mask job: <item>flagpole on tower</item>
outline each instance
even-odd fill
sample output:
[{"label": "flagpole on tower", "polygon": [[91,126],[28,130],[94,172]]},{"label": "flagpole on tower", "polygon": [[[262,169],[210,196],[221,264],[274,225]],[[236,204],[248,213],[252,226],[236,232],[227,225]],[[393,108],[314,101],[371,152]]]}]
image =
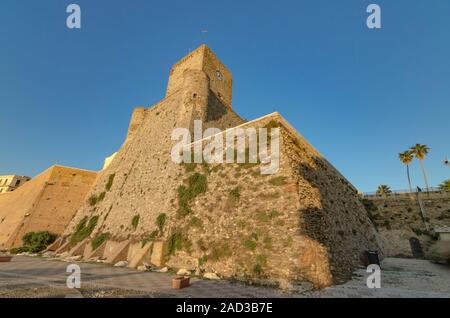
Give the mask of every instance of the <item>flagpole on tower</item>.
[{"label": "flagpole on tower", "polygon": [[201,29],[202,39],[202,44],[206,44],[207,37],[208,31],[207,29],[203,29],[202,31]]}]

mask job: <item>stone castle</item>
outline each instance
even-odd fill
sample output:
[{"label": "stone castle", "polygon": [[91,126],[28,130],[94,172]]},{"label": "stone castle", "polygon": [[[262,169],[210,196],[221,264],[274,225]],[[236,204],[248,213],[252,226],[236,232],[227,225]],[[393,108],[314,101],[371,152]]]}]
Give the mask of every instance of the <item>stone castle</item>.
[{"label": "stone castle", "polygon": [[[384,250],[378,234],[354,187],[277,112],[247,122],[232,110],[232,74],[207,46],[203,45],[176,63],[171,69],[165,98],[149,108],[138,108],[133,111],[126,139],[118,151],[98,174],[84,176],[86,186],[75,191],[71,182],[66,185],[80,197],[70,199],[78,208],[63,212],[67,203],[62,200],[53,208],[71,219],[63,227],[54,230],[61,237],[48,249],[57,253],[113,263],[127,260],[130,267],[137,267],[145,263],[177,269],[183,268],[198,274],[215,273],[222,278],[283,284],[301,281],[311,282],[318,288],[346,280],[360,263],[362,253],[369,249]],[[280,167],[276,174],[266,175],[260,174],[259,163],[207,164],[176,164],[171,159],[171,152],[174,142],[171,138],[172,129],[182,127],[193,131],[194,120],[201,120],[204,129],[219,128],[223,133],[238,128],[280,128]],[[21,221],[7,219],[15,208],[10,202],[7,210],[0,200],[0,216],[6,217],[9,229],[24,221],[26,210],[35,202],[31,198],[29,204],[21,208]],[[21,244],[18,239],[26,230],[18,229],[0,237],[0,244],[9,247]],[[13,194],[26,197],[36,183],[33,179]],[[52,200],[63,195],[61,189],[47,196]],[[34,211],[36,223],[40,222],[39,213]],[[29,220],[27,229],[36,229]]]}]

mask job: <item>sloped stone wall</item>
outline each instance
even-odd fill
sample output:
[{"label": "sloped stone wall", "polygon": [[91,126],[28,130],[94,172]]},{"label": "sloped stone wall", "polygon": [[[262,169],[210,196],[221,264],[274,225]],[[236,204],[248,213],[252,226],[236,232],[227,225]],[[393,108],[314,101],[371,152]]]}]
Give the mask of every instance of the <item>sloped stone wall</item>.
[{"label": "sloped stone wall", "polygon": [[[450,192],[436,193],[421,193],[420,195],[425,211],[425,219],[423,218],[416,195],[404,194],[395,194],[387,196],[371,197],[365,199],[367,207],[376,226],[382,237],[385,242],[387,255],[394,256],[412,257],[411,247],[409,241],[412,238],[418,238],[425,252],[435,240],[433,231],[434,227],[450,226]],[[429,231],[426,226],[425,221],[429,224]]]}]

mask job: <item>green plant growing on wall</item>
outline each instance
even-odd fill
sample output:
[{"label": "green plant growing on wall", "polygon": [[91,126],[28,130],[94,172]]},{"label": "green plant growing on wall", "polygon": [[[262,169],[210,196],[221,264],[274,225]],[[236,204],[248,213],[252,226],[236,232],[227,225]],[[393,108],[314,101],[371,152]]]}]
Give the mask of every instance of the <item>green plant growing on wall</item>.
[{"label": "green plant growing on wall", "polygon": [[159,233],[159,231],[158,230],[154,230],[146,237],[141,241],[141,247],[143,247],[150,242],[155,240],[157,237]]},{"label": "green plant growing on wall", "polygon": [[219,242],[221,243],[212,242],[211,247],[211,251],[208,257],[211,261],[217,261],[224,258],[229,257],[232,255],[232,251],[230,247],[227,243],[228,242]]},{"label": "green plant growing on wall", "polygon": [[98,221],[99,216],[95,216],[91,217],[88,222],[88,217],[86,216],[79,222],[70,238],[70,245],[73,246],[80,242],[89,236],[92,232],[96,226]]},{"label": "green plant growing on wall", "polygon": [[255,273],[257,276],[261,276],[263,272],[262,266],[260,264],[256,264],[253,268],[254,275]]},{"label": "green plant growing on wall", "polygon": [[88,198],[88,202],[90,206],[95,206],[97,203],[98,198],[96,198],[98,197],[94,194],[92,195]]},{"label": "green plant growing on wall", "polygon": [[206,264],[208,260],[208,256],[206,255],[203,256],[198,259],[198,265],[201,266],[205,264],[205,262]]},{"label": "green plant growing on wall", "polygon": [[159,214],[156,220],[156,224],[159,230],[161,236],[163,233],[163,231],[166,220],[167,217],[165,213],[160,213],[162,214]]},{"label": "green plant growing on wall", "polygon": [[286,177],[282,176],[278,176],[278,177],[271,178],[269,181],[270,184],[274,186],[278,186],[285,185],[286,183]]},{"label": "green plant growing on wall", "polygon": [[97,202],[100,202],[104,200],[106,193],[104,190],[103,192],[102,192],[98,195]]},{"label": "green plant growing on wall", "polygon": [[264,255],[261,254],[257,255],[256,259],[257,263],[261,265],[262,266],[266,266],[267,264],[267,257]]},{"label": "green plant growing on wall", "polygon": [[109,239],[110,235],[110,233],[104,233],[97,235],[91,242],[92,250],[96,250],[103,242]]},{"label": "green plant growing on wall", "polygon": [[235,204],[239,202],[241,195],[241,191],[240,187],[237,187],[235,188],[229,192],[229,200],[233,203]]},{"label": "green plant growing on wall", "polygon": [[206,176],[199,173],[195,173],[189,177],[187,186],[183,185],[179,186],[178,191],[178,200],[179,206],[177,215],[181,218],[191,213],[192,211],[189,206],[189,202],[193,199],[198,195],[202,193],[206,192],[206,184],[207,180]]},{"label": "green plant growing on wall", "polygon": [[108,178],[108,180],[105,186],[106,191],[110,191],[111,187],[112,187],[115,176],[115,174],[110,174]]},{"label": "green plant growing on wall", "polygon": [[167,246],[166,255],[167,258],[175,254],[175,252],[179,250],[183,250],[190,254],[191,252],[192,243],[185,235],[182,230],[178,229],[174,229],[169,238],[167,242]]},{"label": "green plant growing on wall", "polygon": [[252,238],[248,238],[243,241],[243,243],[244,247],[250,250],[255,250],[257,245],[257,244]]},{"label": "green plant growing on wall", "polygon": [[140,219],[140,215],[139,214],[135,214],[137,215],[133,216],[131,223],[133,230],[137,230],[136,229],[139,223]]},{"label": "green plant growing on wall", "polygon": [[195,216],[193,216],[190,221],[189,224],[190,225],[194,227],[202,228],[203,227],[203,223],[202,220]]}]

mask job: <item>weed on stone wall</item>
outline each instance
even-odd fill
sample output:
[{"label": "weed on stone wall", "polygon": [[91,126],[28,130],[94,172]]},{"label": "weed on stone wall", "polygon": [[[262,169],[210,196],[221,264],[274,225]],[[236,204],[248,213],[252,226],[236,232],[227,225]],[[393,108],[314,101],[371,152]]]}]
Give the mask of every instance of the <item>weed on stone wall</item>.
[{"label": "weed on stone wall", "polygon": [[140,219],[140,215],[138,214],[137,214],[134,216],[133,217],[131,221],[131,223],[133,230],[137,230],[136,229],[139,223]]},{"label": "weed on stone wall", "polygon": [[194,227],[203,228],[203,224],[202,220],[195,216],[193,216],[190,221],[189,224],[189,225]]},{"label": "weed on stone wall", "polygon": [[79,222],[70,238],[70,245],[73,246],[82,241],[89,236],[92,232],[97,224],[99,216],[95,216],[91,217],[88,222],[88,217],[86,216]]},{"label": "weed on stone wall", "polygon": [[203,256],[198,259],[198,265],[201,266],[207,263],[208,259],[208,256],[206,255]]},{"label": "weed on stone wall", "polygon": [[157,218],[156,221],[155,221],[160,233],[160,237],[163,233],[163,231],[166,220],[167,217],[165,213],[161,213]]},{"label": "weed on stone wall", "polygon": [[158,236],[159,235],[159,231],[158,230],[154,230],[141,241],[141,246],[142,248],[147,244],[150,242],[154,241]]},{"label": "weed on stone wall", "polygon": [[276,186],[280,186],[286,184],[286,177],[282,176],[278,176],[280,177],[275,177],[270,179],[269,182],[271,185]]},{"label": "weed on stone wall", "polygon": [[207,179],[205,175],[199,173],[195,173],[188,178],[188,186],[183,185],[179,186],[178,191],[178,200],[179,206],[178,210],[177,215],[180,218],[184,217],[192,212],[191,208],[189,206],[190,201],[200,194],[206,192],[207,186]]},{"label": "weed on stone wall", "polygon": [[256,256],[256,263],[253,268],[253,273],[261,277],[263,274],[263,269],[267,264],[267,259],[265,255],[260,254]]},{"label": "weed on stone wall", "polygon": [[110,233],[104,233],[97,235],[91,242],[92,250],[96,250],[103,242],[109,239],[110,235]]},{"label": "weed on stone wall", "polygon": [[111,187],[112,187],[115,176],[115,174],[111,174],[110,176],[109,174],[108,180],[105,186],[106,191],[110,191]]},{"label": "weed on stone wall", "polygon": [[229,192],[229,199],[231,203],[236,204],[239,202],[241,195],[241,191],[240,187],[237,187],[235,188]]},{"label": "weed on stone wall", "polygon": [[227,244],[228,243],[224,241],[219,243],[215,242],[212,242],[210,247],[211,251],[209,254],[208,258],[212,261],[217,261],[221,259],[229,257],[232,255],[232,251],[231,247]]},{"label": "weed on stone wall", "polygon": [[252,239],[254,238],[248,238],[243,241],[243,243],[244,247],[249,250],[255,250],[257,245],[257,243]]},{"label": "weed on stone wall", "polygon": [[171,258],[169,257],[173,255],[179,250],[183,250],[189,253],[190,255],[191,251],[192,243],[181,229],[174,229],[169,238],[167,242],[166,259]]},{"label": "weed on stone wall", "polygon": [[100,202],[105,198],[106,192],[101,192],[98,196],[94,194],[92,195],[88,198],[88,202],[90,206],[94,206],[98,203]]}]

